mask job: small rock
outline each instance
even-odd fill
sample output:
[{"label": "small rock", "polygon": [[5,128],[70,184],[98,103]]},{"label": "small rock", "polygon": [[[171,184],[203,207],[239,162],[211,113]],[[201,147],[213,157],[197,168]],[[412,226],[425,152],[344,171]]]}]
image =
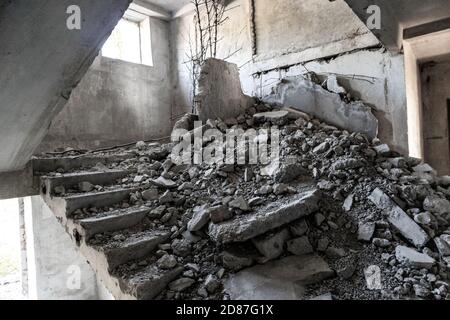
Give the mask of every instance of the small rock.
[{"label": "small rock", "polygon": [[292,225],[291,224],[290,230],[293,235],[297,237],[301,237],[305,235],[307,232],[309,228],[307,223],[306,220],[303,219],[303,220],[297,222]]},{"label": "small rock", "polygon": [[367,222],[369,223],[360,223],[358,227],[358,240],[361,241],[369,242],[371,241],[375,231],[375,223]]},{"label": "small rock", "polygon": [[163,256],[157,261],[158,268],[159,267],[162,269],[173,269],[177,264],[177,259],[172,255],[167,255],[167,254]]},{"label": "small rock", "polygon": [[188,230],[192,232],[199,231],[209,222],[210,217],[210,213],[206,205],[203,206],[194,208],[194,213],[192,219],[189,221],[188,226]]},{"label": "small rock", "polygon": [[205,281],[205,287],[207,291],[211,294],[214,294],[218,289],[220,285],[220,281],[218,279],[215,275],[208,275]]},{"label": "small rock", "polygon": [[178,240],[180,239],[177,239],[173,241],[172,246],[171,245],[174,254],[181,257],[187,257],[191,252],[191,246],[190,242],[184,239]]},{"label": "small rock", "polygon": [[444,234],[434,239],[435,244],[438,249],[440,254],[445,257],[446,256],[450,256],[450,235],[446,234]]},{"label": "small rock", "polygon": [[391,244],[390,240],[378,238],[374,238],[372,242],[375,246],[382,248],[386,248],[390,246]]},{"label": "small rock", "polygon": [[191,287],[195,282],[196,281],[190,278],[181,278],[169,284],[169,289],[176,292],[182,292]]},{"label": "small rock", "polygon": [[348,196],[345,200],[343,206],[343,208],[345,212],[349,212],[352,208],[354,199],[354,195],[352,194]]},{"label": "small rock", "polygon": [[279,257],[283,253],[284,245],[287,240],[290,236],[289,231],[285,229],[281,231],[274,234],[267,235],[255,238],[252,241],[255,246],[261,254],[263,254],[266,258],[270,259],[274,259]]},{"label": "small rock", "polygon": [[328,257],[334,259],[342,258],[346,256],[346,252],[344,249],[340,248],[333,247],[329,247],[325,252],[325,253],[327,256]]},{"label": "small rock", "polygon": [[399,262],[411,267],[423,269],[421,268],[431,269],[435,263],[434,259],[425,254],[420,253],[413,249],[403,246],[396,246],[396,258]]},{"label": "small rock", "polygon": [[288,241],[287,246],[288,251],[293,254],[296,255],[303,255],[307,254],[312,253],[314,252],[313,248],[309,241],[308,237],[304,236],[299,238]]},{"label": "small rock", "polygon": [[253,259],[247,255],[237,253],[230,251],[225,251],[222,255],[222,260],[225,267],[234,271],[237,271],[243,268],[251,266],[253,263]]},{"label": "small rock", "polygon": [[136,143],[136,148],[141,151],[143,151],[147,148],[147,144],[143,141],[140,141]]},{"label": "small rock", "polygon": [[241,196],[233,200],[228,204],[230,206],[228,207],[239,209],[243,211],[250,211],[251,209],[249,205],[245,199]]},{"label": "small rock", "polygon": [[212,207],[209,211],[211,221],[216,224],[229,220],[233,217],[233,213],[229,210],[227,206],[224,205],[220,206]]}]

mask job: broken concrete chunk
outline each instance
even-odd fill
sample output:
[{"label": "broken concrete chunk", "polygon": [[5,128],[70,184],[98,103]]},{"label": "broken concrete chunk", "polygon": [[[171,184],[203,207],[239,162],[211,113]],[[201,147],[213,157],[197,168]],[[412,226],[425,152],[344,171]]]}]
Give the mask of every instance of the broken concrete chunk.
[{"label": "broken concrete chunk", "polygon": [[419,252],[411,248],[403,246],[396,246],[396,258],[399,262],[404,264],[408,266],[420,269],[423,268],[427,269],[431,269],[434,264],[435,264],[435,260],[427,255]]},{"label": "broken concrete chunk", "polygon": [[304,236],[307,232],[309,228],[307,223],[305,219],[303,219],[299,221],[290,226],[290,230],[293,235],[297,237],[299,237]]},{"label": "broken concrete chunk", "polygon": [[274,171],[273,175],[276,182],[281,183],[287,183],[291,182],[295,180],[301,176],[306,176],[307,174],[306,170],[300,165],[302,164],[297,163],[297,159],[293,158],[288,158],[285,162],[278,166],[278,168]]},{"label": "broken concrete chunk", "polygon": [[157,186],[161,188],[170,189],[177,188],[177,184],[173,181],[169,179],[167,179],[163,177],[158,177],[160,178],[150,180],[150,182]]},{"label": "broken concrete chunk", "polygon": [[90,191],[94,190],[95,186],[89,182],[80,182],[78,185],[79,190],[82,192],[92,192]]},{"label": "broken concrete chunk", "polygon": [[226,251],[222,253],[222,261],[224,266],[229,269],[236,271],[243,269],[243,268],[251,266],[253,263],[253,258],[243,253],[241,253],[233,251]]},{"label": "broken concrete chunk", "polygon": [[358,227],[358,240],[361,241],[369,242],[371,241],[375,231],[375,227],[376,227],[375,223],[369,222],[367,223],[360,223]]},{"label": "broken concrete chunk", "polygon": [[278,125],[280,126],[285,125],[288,119],[289,113],[288,111],[275,111],[273,112],[268,112],[255,114],[253,117],[254,121],[254,123],[258,124],[262,124],[263,123],[268,122],[274,125]]},{"label": "broken concrete chunk", "polygon": [[229,207],[242,210],[243,211],[250,211],[251,209],[247,201],[241,196],[237,198],[228,203]]},{"label": "broken concrete chunk", "polygon": [[283,200],[271,203],[265,207],[260,209],[257,213],[240,216],[236,217],[232,220],[219,224],[211,224],[209,230],[209,234],[212,239],[219,243],[242,242],[248,240],[296,220],[309,215],[318,209],[318,203],[321,194],[319,190],[315,189],[310,189],[310,191],[305,191]]},{"label": "broken concrete chunk", "polygon": [[209,212],[211,221],[216,224],[219,223],[229,220],[233,217],[233,213],[229,210],[227,206],[223,205],[222,206],[218,206],[210,208]]},{"label": "broken concrete chunk", "polygon": [[289,231],[287,229],[283,229],[283,230],[274,234],[266,235],[252,239],[253,243],[260,253],[270,260],[278,258],[283,252],[285,243],[290,237]]},{"label": "broken concrete chunk", "polygon": [[162,269],[172,269],[176,267],[177,263],[177,262],[176,258],[172,255],[167,255],[167,254],[163,256],[157,261],[158,268],[159,267]]},{"label": "broken concrete chunk", "polygon": [[288,251],[293,254],[296,255],[302,255],[309,254],[314,252],[313,248],[309,241],[308,237],[304,236],[299,238],[288,241],[287,246]]},{"label": "broken concrete chunk", "polygon": [[345,199],[343,206],[343,208],[345,212],[349,212],[352,208],[353,204],[354,196],[355,195],[351,194]]},{"label": "broken concrete chunk", "polygon": [[412,219],[389,197],[380,189],[377,187],[369,197],[369,201],[370,200],[387,216],[387,220],[407,239],[413,244],[418,247],[424,247],[430,239],[427,233]]},{"label": "broken concrete chunk", "polygon": [[169,284],[169,289],[173,291],[179,292],[183,292],[184,291],[190,287],[196,282],[194,279],[188,278],[181,278]]},{"label": "broken concrete chunk", "polygon": [[209,222],[210,217],[210,213],[206,205],[203,206],[194,208],[194,213],[192,219],[189,221],[188,226],[188,230],[192,232],[199,231]]},{"label": "broken concrete chunk", "polygon": [[444,198],[441,198],[437,196],[428,196],[425,200],[423,204],[424,210],[430,211],[430,212],[442,215],[445,214],[450,214],[450,201]]},{"label": "broken concrete chunk", "polygon": [[389,156],[391,151],[389,146],[387,144],[383,144],[381,145],[375,146],[373,147],[375,151],[376,151],[378,155],[383,156]]},{"label": "broken concrete chunk", "polygon": [[315,255],[308,255],[304,256],[291,256],[280,260],[276,260],[263,265],[259,265],[242,271],[230,277],[224,284],[225,290],[232,300],[297,300],[302,298],[306,285],[317,283],[334,276],[334,272],[330,268],[323,258]]},{"label": "broken concrete chunk", "polygon": [[446,234],[444,234],[434,239],[435,244],[439,251],[439,252],[443,257],[450,256],[450,235]]}]

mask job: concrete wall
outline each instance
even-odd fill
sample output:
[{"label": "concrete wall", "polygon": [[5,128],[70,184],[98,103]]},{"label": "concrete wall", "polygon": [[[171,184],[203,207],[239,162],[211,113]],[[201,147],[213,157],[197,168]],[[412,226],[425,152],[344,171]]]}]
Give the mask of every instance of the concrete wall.
[{"label": "concrete wall", "polygon": [[449,127],[450,118],[448,120],[447,102],[450,98],[450,60],[434,63],[429,63],[422,66],[422,86],[423,118],[424,142],[425,160],[441,175],[450,175],[450,156]]},{"label": "concrete wall", "polygon": [[[353,96],[362,100],[372,106],[380,124],[380,137],[398,151],[407,153],[408,149],[405,84],[403,55],[393,54],[378,48],[379,43],[376,38],[358,18],[343,0],[338,0],[333,2],[309,0],[298,1],[292,0],[255,0],[255,18],[257,55],[253,56],[249,0],[236,0],[229,3],[228,20],[221,30],[218,58],[224,58],[235,52],[237,52],[226,60],[240,65],[240,75],[244,92],[249,95],[263,97],[269,94],[282,78],[296,76],[312,71],[324,76],[331,73],[337,74],[339,82],[351,92]],[[188,71],[185,64],[186,53],[189,49],[189,31],[193,31],[193,13],[188,11],[183,15],[176,17],[172,23],[171,29],[173,62],[172,77],[174,91],[173,114],[179,115],[190,110],[192,89]]]},{"label": "concrete wall", "polygon": [[29,291],[30,299],[45,300],[86,300],[107,299],[103,289],[99,290],[95,274],[84,258],[78,253],[70,238],[51,211],[39,196],[31,197],[25,200],[25,213],[27,240],[29,283]]},{"label": "concrete wall", "polygon": [[[0,2],[0,123],[0,171],[16,171],[24,168],[31,156],[46,134],[51,120],[65,105],[72,90],[81,79],[91,64],[101,46],[129,5],[129,0],[49,0],[41,1],[15,0]],[[80,30],[68,30],[66,23],[68,17],[67,8],[72,5],[77,5],[81,8],[82,22]]]},{"label": "concrete wall", "polygon": [[85,148],[89,149],[156,138],[170,136],[171,112],[169,34],[169,22],[150,17],[151,29],[152,51],[154,66],[151,67],[98,56],[89,70],[73,93],[67,105],[53,121],[48,134],[37,151],[52,151],[56,148],[62,147]]}]

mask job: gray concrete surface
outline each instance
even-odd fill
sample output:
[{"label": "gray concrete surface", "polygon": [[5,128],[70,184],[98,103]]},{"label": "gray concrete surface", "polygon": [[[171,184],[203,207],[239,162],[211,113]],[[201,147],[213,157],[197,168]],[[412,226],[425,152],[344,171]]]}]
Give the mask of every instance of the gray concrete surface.
[{"label": "gray concrete surface", "polygon": [[222,60],[214,59],[207,59],[201,69],[198,86],[198,93],[195,98],[195,102],[200,120],[205,122],[209,119],[219,119],[226,120],[231,118],[235,118],[244,113],[246,109],[253,105],[254,101],[251,97],[244,95],[241,86],[238,67],[236,64],[228,63]]},{"label": "gray concrete surface", "polygon": [[[129,4],[129,0],[62,0],[34,1],[18,0],[16,1],[3,1],[0,7],[0,67],[2,71],[0,75],[0,92],[1,108],[0,127],[2,139],[0,141],[0,171],[15,171],[23,168],[47,132],[51,120],[66,104],[72,90],[81,79],[91,64],[101,46]],[[66,12],[69,5],[79,5],[82,15],[81,30],[69,30],[65,24],[69,16]]]},{"label": "gray concrete surface", "polygon": [[78,86],[74,91],[66,106],[53,121],[48,134],[37,151],[52,151],[60,147],[85,148],[89,149],[109,146],[143,140],[147,140],[169,136],[171,131],[171,103],[170,85],[169,22],[150,17],[150,25],[154,66],[146,66],[98,56]]},{"label": "gray concrete surface", "polygon": [[263,101],[274,104],[291,107],[314,116],[333,125],[351,132],[360,132],[366,134],[371,140],[378,136],[378,121],[371,111],[371,108],[360,102],[345,103],[338,94],[327,91],[319,85],[304,77],[284,78],[277,87],[274,94],[263,98]]},{"label": "gray concrete surface", "polygon": [[[47,300],[95,300],[100,299],[96,277],[94,272],[72,243],[70,237],[44,202],[40,196],[35,196],[26,200],[30,203],[25,205],[26,225],[28,249],[28,263],[32,265],[28,268],[29,272],[33,273],[30,277],[30,299]],[[101,297],[108,296],[102,288]]]}]

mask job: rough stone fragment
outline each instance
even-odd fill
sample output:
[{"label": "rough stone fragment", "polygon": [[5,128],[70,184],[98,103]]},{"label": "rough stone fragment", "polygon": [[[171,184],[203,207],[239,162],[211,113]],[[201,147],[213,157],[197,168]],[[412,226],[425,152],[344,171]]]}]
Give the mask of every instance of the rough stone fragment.
[{"label": "rough stone fragment", "polygon": [[179,279],[174,281],[169,284],[169,289],[173,291],[180,292],[182,292],[191,287],[195,282],[196,281],[190,278],[181,278]]},{"label": "rough stone fragment", "polygon": [[450,256],[450,235],[448,234],[444,234],[434,239],[435,244],[438,249],[440,254],[445,257],[446,256]]},{"label": "rough stone fragment", "polygon": [[194,208],[194,213],[192,219],[189,221],[188,226],[188,230],[192,232],[199,231],[209,222],[210,217],[210,213],[206,205],[203,206]]},{"label": "rough stone fragment", "polygon": [[232,208],[239,209],[243,211],[250,211],[251,209],[247,201],[241,196],[231,201],[228,205]]},{"label": "rough stone fragment", "polygon": [[296,255],[302,255],[309,254],[314,252],[313,248],[310,243],[308,237],[304,236],[299,238],[288,241],[287,246],[288,251],[293,254]]},{"label": "rough stone fragment", "polygon": [[79,190],[82,192],[91,192],[94,188],[95,186],[89,182],[80,182],[78,185]]},{"label": "rough stone fragment", "polygon": [[330,149],[330,144],[327,142],[323,142],[323,143],[319,145],[313,149],[313,152],[317,154],[322,154],[326,152]]},{"label": "rough stone fragment", "polygon": [[205,281],[205,287],[208,292],[212,294],[216,292],[218,289],[220,285],[220,282],[216,276],[211,274],[209,275],[208,275]]},{"label": "rough stone fragment", "polygon": [[373,147],[375,151],[376,151],[378,155],[383,156],[387,156],[389,155],[391,151],[388,145],[387,144],[384,144],[380,145]]},{"label": "rough stone fragment", "polygon": [[229,210],[227,206],[223,205],[222,206],[218,206],[210,208],[209,212],[211,221],[216,224],[219,223],[229,220],[233,217],[233,213]]},{"label": "rough stone fragment", "polygon": [[383,210],[384,214],[387,216],[387,220],[407,239],[413,244],[418,247],[423,247],[430,239],[427,233],[413,220],[390,198],[380,189],[378,188],[373,191],[369,198],[379,209]]},{"label": "rough stone fragment", "polygon": [[253,263],[253,258],[245,254],[239,253],[241,252],[237,252],[233,251],[227,251],[223,252],[222,257],[222,261],[224,266],[229,269],[237,271],[243,268],[251,266]]},{"label": "rough stone fragment", "polygon": [[339,84],[336,75],[331,75],[329,76],[328,76],[326,81],[327,85],[327,89],[332,92],[338,94],[345,94],[347,93],[345,89],[341,86]]},{"label": "rough stone fragment", "polygon": [[173,181],[169,179],[167,179],[163,177],[158,177],[160,178],[150,180],[150,182],[159,187],[167,189],[177,188],[177,184]]},{"label": "rough stone fragment", "polygon": [[306,172],[304,168],[298,163],[297,164],[297,159],[293,158],[288,158],[287,160],[278,166],[273,175],[276,182],[281,183],[288,183],[293,181],[297,179],[299,176],[306,175]]},{"label": "rough stone fragment", "polygon": [[351,194],[345,199],[343,206],[343,208],[345,212],[349,212],[352,208],[353,204],[354,196],[355,195]]},{"label": "rough stone fragment", "polygon": [[450,203],[447,199],[438,197],[439,196],[428,196],[424,201],[423,205],[424,209],[433,213],[440,214],[440,215],[445,214],[450,214]]},{"label": "rough stone fragment", "polygon": [[177,261],[175,257],[172,255],[165,255],[161,257],[157,262],[158,267],[162,268],[163,269],[172,269],[177,265]]},{"label": "rough stone fragment", "polygon": [[266,235],[259,237],[253,239],[252,241],[255,246],[261,254],[263,254],[266,258],[270,259],[274,259],[279,257],[283,252],[285,243],[290,236],[288,229],[283,229],[283,230],[274,234]]},{"label": "rough stone fragment", "polygon": [[260,209],[257,213],[240,216],[232,220],[219,224],[210,224],[209,235],[215,241],[221,243],[240,242],[248,240],[296,220],[309,215],[318,209],[318,203],[321,193],[316,189],[309,189],[311,190],[302,192],[296,195],[280,201],[271,203]]},{"label": "rough stone fragment", "polygon": [[358,239],[359,241],[363,241],[370,242],[371,241],[375,231],[375,227],[376,227],[375,223],[367,222],[369,223],[360,223],[358,227]]},{"label": "rough stone fragment", "polygon": [[268,112],[255,114],[253,117],[255,123],[258,124],[268,122],[274,125],[278,125],[282,126],[282,125],[286,124],[287,120],[288,120],[289,112],[287,111],[275,111],[271,112]]},{"label": "rough stone fragment", "polygon": [[427,255],[419,252],[411,248],[403,246],[397,246],[395,254],[398,261],[408,266],[420,269],[424,268],[427,269],[431,269],[435,263],[435,260]]},{"label": "rough stone fragment", "polygon": [[293,235],[297,237],[300,237],[306,234],[309,228],[307,223],[305,219],[303,219],[299,221],[290,226],[290,230]]},{"label": "rough stone fragment", "polygon": [[330,268],[326,262],[320,257],[315,255],[307,255],[305,256],[291,256],[283,259],[270,262],[264,265],[259,265],[242,271],[230,277],[224,284],[225,290],[232,300],[298,300],[302,298],[306,285],[317,283],[333,276],[334,272]]}]

